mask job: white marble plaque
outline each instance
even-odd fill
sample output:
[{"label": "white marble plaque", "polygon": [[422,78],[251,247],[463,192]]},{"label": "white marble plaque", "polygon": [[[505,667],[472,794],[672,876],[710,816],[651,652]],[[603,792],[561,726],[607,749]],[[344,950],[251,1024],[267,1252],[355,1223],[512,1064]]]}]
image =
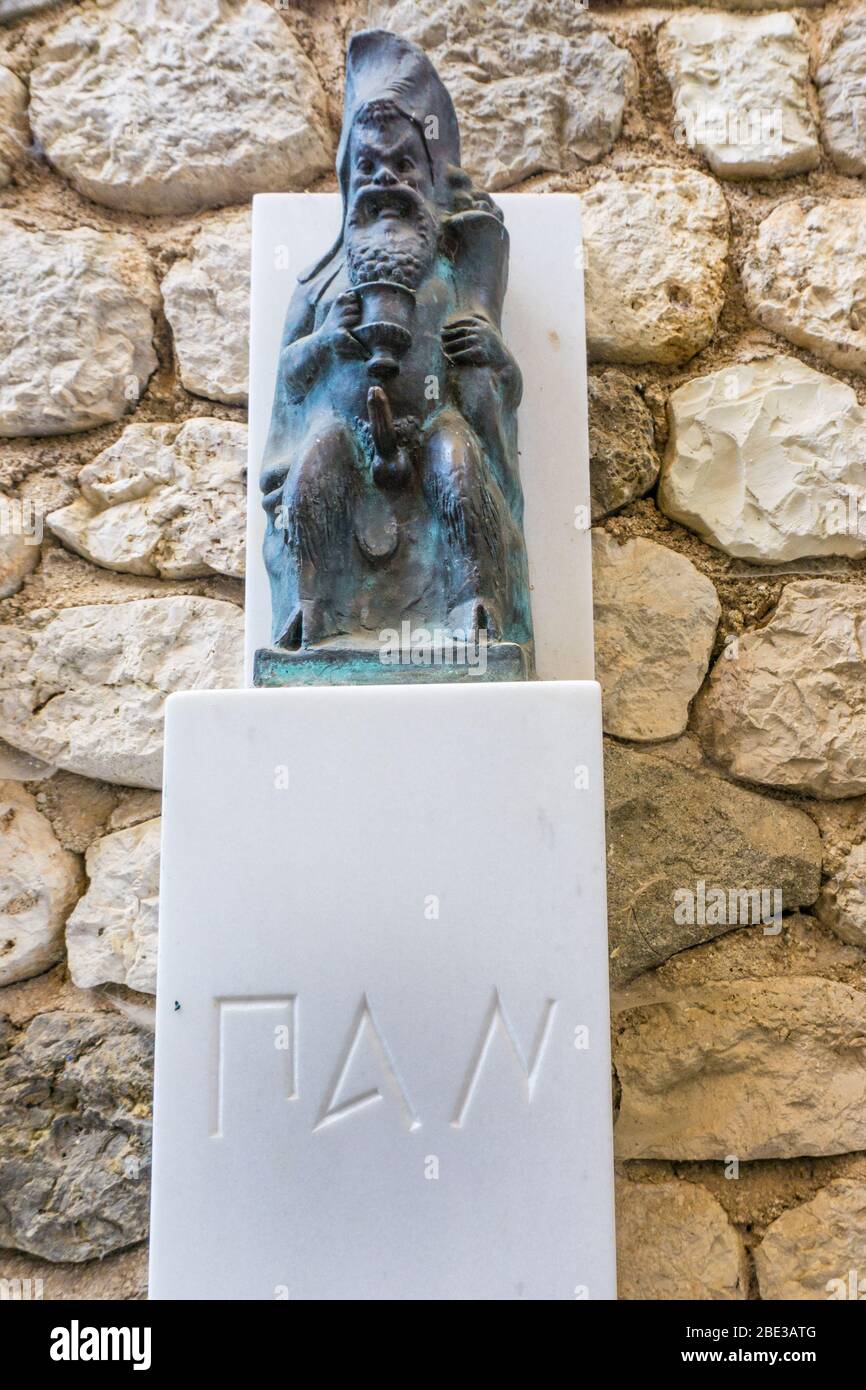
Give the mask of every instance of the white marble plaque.
[{"label": "white marble plaque", "polygon": [[[579,197],[569,194],[495,194],[510,234],[509,282],[503,317],[503,334],[523,373],[524,391],[519,413],[519,448],[537,668],[541,679],[593,679],[593,658],[586,361]],[[339,194],[258,194],[253,200],[246,613],[247,684],[251,684],[254,651],[271,642],[269,581],[260,557],[265,523],[257,485],[273,401],[276,366],[285,315],[299,273],[331,245],[340,226],[341,204]]]},{"label": "white marble plaque", "polygon": [[600,703],[594,682],[240,691],[175,695],[168,702],[159,967],[151,1295],[159,1299],[562,1300],[615,1297]]}]

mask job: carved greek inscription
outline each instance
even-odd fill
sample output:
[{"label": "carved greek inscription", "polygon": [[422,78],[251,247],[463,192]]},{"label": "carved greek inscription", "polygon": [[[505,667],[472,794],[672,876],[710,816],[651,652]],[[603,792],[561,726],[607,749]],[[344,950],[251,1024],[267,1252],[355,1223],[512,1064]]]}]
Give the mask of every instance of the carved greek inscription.
[{"label": "carved greek inscription", "polygon": [[[299,998],[295,995],[216,998],[212,1137],[223,1137],[232,1088],[243,1084],[231,1078],[256,1074],[254,1068],[265,1065],[275,1069],[271,1074],[274,1093],[289,1101],[299,1099]],[[417,1130],[423,1122],[411,1097],[410,1088],[385,1033],[382,1018],[365,991],[341,1041],[335,1067],[312,1127],[314,1134],[390,1099],[407,1133]],[[531,1046],[526,1050],[498,988],[494,989],[450,1112],[452,1127],[462,1130],[471,1114],[473,1100],[483,1085],[494,1050],[505,1048],[514,1061],[515,1078],[528,1106],[532,1103],[555,1024],[558,1001],[550,997],[542,1002]]]},{"label": "carved greek inscription", "polygon": [[211,1134],[216,1138],[223,1137],[231,1067],[251,1063],[256,1067],[266,1065],[275,1069],[280,1092],[287,1101],[296,1100],[299,1094],[297,1068],[297,1034],[298,1016],[296,995],[222,997],[215,999],[214,1051],[215,1055]]},{"label": "carved greek inscription", "polygon": [[462,1128],[473,1098],[480,1084],[486,1061],[498,1033],[505,1037],[524,1081],[527,1104],[531,1102],[553,1023],[557,1002],[551,998],[546,1001],[529,1058],[525,1058],[515,1030],[507,1015],[499,990],[496,989],[486,1018],[451,1122],[454,1127]]},{"label": "carved greek inscription", "polygon": [[416,1114],[405,1085],[401,1078],[379,1023],[375,1018],[368,998],[365,993],[347,1037],[333,1082],[330,1087],[314,1127],[314,1132],[337,1120],[356,1114],[360,1110],[384,1098],[382,1091],[377,1085],[340,1101],[355,1060],[365,1046],[373,1052],[386,1085],[398,1100],[403,1121],[409,1131],[419,1128],[420,1120]]}]

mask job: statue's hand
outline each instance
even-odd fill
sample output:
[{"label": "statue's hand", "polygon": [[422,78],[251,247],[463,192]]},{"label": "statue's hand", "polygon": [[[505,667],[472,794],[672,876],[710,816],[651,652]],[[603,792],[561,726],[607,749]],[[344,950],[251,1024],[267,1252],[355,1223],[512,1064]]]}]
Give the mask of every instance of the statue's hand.
[{"label": "statue's hand", "polygon": [[319,330],[323,340],[338,357],[345,358],[363,359],[368,356],[367,350],[353,335],[351,330],[361,324],[362,310],[360,298],[354,290],[348,290],[337,296],[333,302]]},{"label": "statue's hand", "polygon": [[443,350],[449,361],[457,365],[485,366],[499,368],[508,365],[511,360],[500,334],[490,321],[480,316],[472,315],[452,320],[443,327],[441,335]]}]

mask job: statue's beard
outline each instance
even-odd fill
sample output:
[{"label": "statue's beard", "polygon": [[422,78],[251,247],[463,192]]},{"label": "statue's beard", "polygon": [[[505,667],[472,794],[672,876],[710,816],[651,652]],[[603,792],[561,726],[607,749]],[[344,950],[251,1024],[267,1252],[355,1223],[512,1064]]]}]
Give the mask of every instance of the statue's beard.
[{"label": "statue's beard", "polygon": [[[347,221],[345,246],[349,281],[354,285],[377,280],[393,281],[414,289],[420,285],[431,269],[437,249],[437,226],[426,204],[412,188],[402,186],[389,190],[363,189],[356,197]],[[402,215],[398,218],[373,215],[383,207],[397,207]]]}]

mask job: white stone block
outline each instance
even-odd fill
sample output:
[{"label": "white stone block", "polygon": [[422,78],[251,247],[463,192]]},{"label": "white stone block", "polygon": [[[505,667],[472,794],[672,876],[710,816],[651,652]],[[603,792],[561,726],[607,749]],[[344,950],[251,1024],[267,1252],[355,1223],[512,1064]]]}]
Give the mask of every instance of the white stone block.
[{"label": "white stone block", "polygon": [[[580,201],[575,195],[496,194],[510,235],[509,283],[503,318],[503,334],[522,371],[525,389],[518,416],[520,472],[525,502],[525,534],[529,567],[537,672],[541,679],[593,679],[593,659],[587,398]],[[300,272],[332,244],[340,228],[341,206],[339,194],[260,194],[253,199],[246,616],[246,681],[251,684],[254,651],[271,643],[269,578],[260,559],[265,525],[258,484],[272,406],[276,366],[286,310]]]},{"label": "white stone block", "polygon": [[186,693],[169,699],[158,991],[151,1297],[192,1299],[568,1300],[615,1297],[600,701],[595,682],[478,683],[438,686],[296,689]]}]

